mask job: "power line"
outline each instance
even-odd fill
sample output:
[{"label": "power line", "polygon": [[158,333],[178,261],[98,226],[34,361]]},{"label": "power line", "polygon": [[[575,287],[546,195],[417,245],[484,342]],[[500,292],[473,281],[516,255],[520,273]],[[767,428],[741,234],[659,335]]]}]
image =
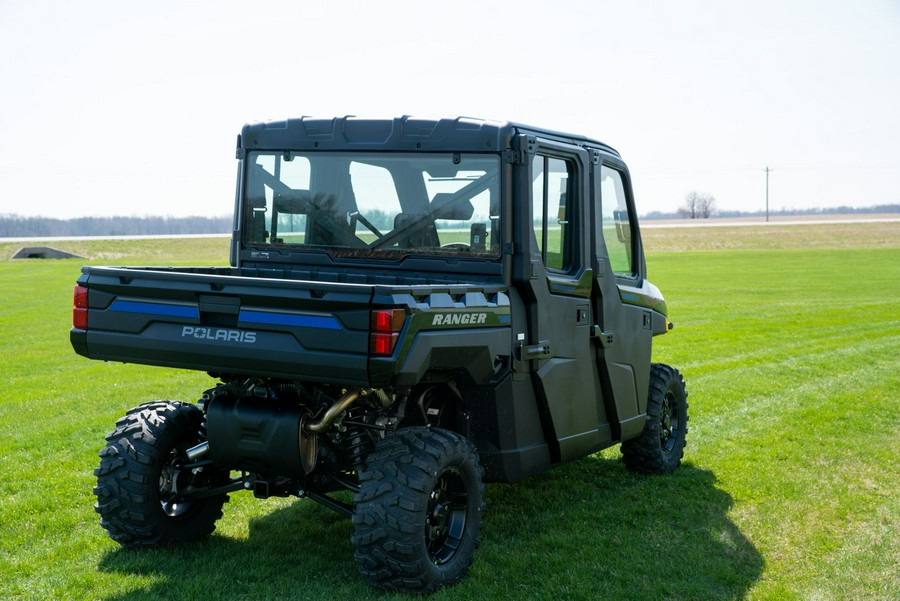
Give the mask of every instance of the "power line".
[{"label": "power line", "polygon": [[774,169],[770,169],[767,165],[764,170],[766,175],[766,222],[769,222],[769,173],[775,170]]}]

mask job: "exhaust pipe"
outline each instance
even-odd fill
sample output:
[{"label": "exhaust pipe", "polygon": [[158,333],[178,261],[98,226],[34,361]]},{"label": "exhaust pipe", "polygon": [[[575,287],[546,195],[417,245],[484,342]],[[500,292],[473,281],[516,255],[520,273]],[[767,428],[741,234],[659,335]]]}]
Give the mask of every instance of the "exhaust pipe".
[{"label": "exhaust pipe", "polygon": [[366,391],[358,389],[344,394],[330,407],[326,411],[322,418],[316,421],[308,422],[309,416],[305,415],[300,419],[299,440],[301,463],[305,473],[310,473],[315,468],[318,451],[317,433],[324,431],[331,425],[338,416],[342,413],[358,398],[366,395]]},{"label": "exhaust pipe", "polygon": [[185,453],[186,458],[191,462],[197,461],[204,456],[209,452],[209,445],[208,441],[199,444],[186,450]]},{"label": "exhaust pipe", "polygon": [[239,398],[221,395],[207,406],[207,417],[209,441],[197,445],[185,451],[191,462],[207,456],[217,465],[231,469],[265,474],[292,475],[309,474],[315,469],[319,449],[318,435],[326,431],[358,399],[369,394],[369,389],[355,389],[343,393],[324,413],[320,418],[316,419],[302,406],[273,404],[269,399],[250,396]]},{"label": "exhaust pipe", "polygon": [[330,407],[328,408],[323,417],[318,420],[303,425],[302,428],[309,432],[316,433],[322,432],[328,428],[340,414],[344,412],[347,408],[361,396],[366,396],[367,390],[357,389],[345,393]]}]

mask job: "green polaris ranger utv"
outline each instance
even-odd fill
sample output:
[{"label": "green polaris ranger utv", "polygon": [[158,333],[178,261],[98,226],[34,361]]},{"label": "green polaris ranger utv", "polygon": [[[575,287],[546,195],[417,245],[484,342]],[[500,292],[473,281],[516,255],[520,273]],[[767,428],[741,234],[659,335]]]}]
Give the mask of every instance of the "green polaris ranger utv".
[{"label": "green polaris ranger utv", "polygon": [[353,519],[356,562],[367,581],[381,588],[425,594],[460,580],[473,560],[482,524],[483,482],[513,482],[619,443],[628,469],[649,473],[669,473],[681,462],[687,429],[687,393],[679,371],[651,360],[652,338],[671,329],[665,299],[648,280],[628,170],[616,150],[594,139],[512,123],[465,119],[301,118],[245,125],[237,139],[238,175],[229,267],[84,267],[75,289],[71,341],[76,352],[92,359],[202,370],[215,380],[196,403],[165,400],[141,404],[120,419],[100,455],[95,492],[102,526],[124,547],[157,547],[210,535],[230,493],[244,489],[261,498],[293,495],[311,499]]}]

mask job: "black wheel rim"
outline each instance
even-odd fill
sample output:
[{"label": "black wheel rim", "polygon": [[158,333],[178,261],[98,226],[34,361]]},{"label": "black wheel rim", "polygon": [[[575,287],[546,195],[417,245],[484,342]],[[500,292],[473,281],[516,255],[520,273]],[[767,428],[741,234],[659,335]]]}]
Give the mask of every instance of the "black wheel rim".
[{"label": "black wheel rim", "polygon": [[678,399],[672,391],[666,393],[663,399],[660,415],[660,443],[664,453],[669,453],[675,448],[680,425],[678,414]]},{"label": "black wheel rim", "polygon": [[461,546],[467,520],[468,500],[468,490],[462,473],[457,468],[447,468],[438,478],[430,495],[427,509],[425,525],[425,538],[429,557],[434,565],[443,565],[452,560]]},{"label": "black wheel rim", "polygon": [[179,517],[190,511],[192,504],[188,502],[178,501],[179,493],[184,484],[179,482],[179,478],[184,479],[183,471],[180,466],[182,462],[177,452],[173,449],[167,462],[163,467],[160,473],[159,486],[160,503],[163,511],[168,517]]}]

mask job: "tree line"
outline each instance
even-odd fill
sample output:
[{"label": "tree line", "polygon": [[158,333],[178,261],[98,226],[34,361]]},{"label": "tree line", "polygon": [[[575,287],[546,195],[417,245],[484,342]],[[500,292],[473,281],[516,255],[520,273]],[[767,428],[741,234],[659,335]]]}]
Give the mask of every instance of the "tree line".
[{"label": "tree line", "polygon": [[[21,216],[13,214],[2,214],[0,218],[0,238],[31,237],[170,235],[230,234],[232,226],[232,216],[206,217],[197,216],[187,217],[156,216],[150,217],[121,216],[103,217],[84,217],[69,219]],[[722,217],[747,217],[764,215],[763,211],[716,210],[714,198],[709,194],[691,193],[679,209],[672,212],[653,211],[643,215],[643,219],[662,219]],[[866,207],[853,207],[845,206],[830,208],[796,209],[781,209],[770,214],[777,215],[822,215],[900,213],[900,204],[882,204]],[[390,231],[393,225],[391,216],[381,211],[371,211],[367,216],[374,226],[382,231]]]},{"label": "tree line", "polygon": [[[0,238],[31,237],[110,236],[167,235],[231,234],[233,221],[231,216],[209,217],[194,216],[188,217],[156,216],[141,217],[133,216],[83,217],[68,219],[22,216],[14,214],[0,214]],[[367,209],[363,215],[371,225],[383,233],[391,231],[394,226],[394,213],[376,209]],[[438,222],[437,228],[468,226],[468,222]],[[484,216],[483,221],[489,220]]]},{"label": "tree line", "polygon": [[[653,211],[642,215],[642,219],[699,219],[713,217],[733,218],[738,217],[756,217],[766,215],[764,210],[751,211],[729,210],[721,210],[716,208],[714,196],[708,194],[692,192],[687,195],[683,203],[674,211]],[[770,215],[789,216],[802,216],[856,214],[889,214],[900,213],[900,204],[882,204],[864,207],[841,206],[837,207],[798,209],[782,209],[770,211]]]},{"label": "tree line", "polygon": [[146,217],[126,216],[96,217],[83,217],[68,219],[22,216],[12,214],[0,215],[0,237],[44,237],[164,235],[229,234],[232,228],[232,216],[208,217],[195,216],[189,217],[153,216]]}]

